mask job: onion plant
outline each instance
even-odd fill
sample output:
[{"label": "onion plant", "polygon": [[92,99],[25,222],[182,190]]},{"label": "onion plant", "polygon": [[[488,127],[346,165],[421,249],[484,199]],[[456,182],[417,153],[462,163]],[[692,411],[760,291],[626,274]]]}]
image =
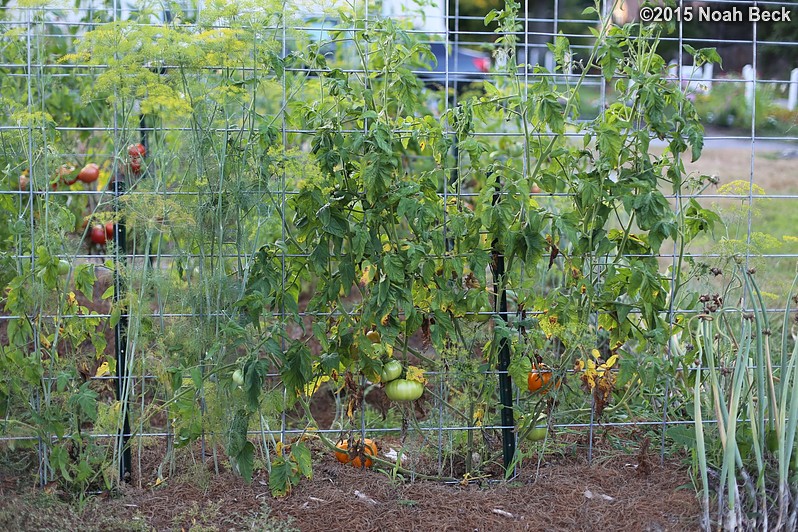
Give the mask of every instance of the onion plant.
[{"label": "onion plant", "polygon": [[[719,530],[794,530],[796,525],[796,479],[793,457],[798,409],[798,377],[796,373],[798,346],[788,303],[784,311],[781,341],[774,353],[771,343],[771,321],[752,269],[745,269],[739,264],[735,277],[744,291],[743,308],[707,308],[694,319],[691,328],[692,339],[697,350],[694,387],[694,418],[696,434],[696,459],[702,487],[703,529],[711,529],[713,520]],[[714,416],[718,429],[709,430],[705,419]],[[712,493],[716,496],[715,516],[711,500]],[[789,296],[794,293],[796,285],[794,280]]]}]

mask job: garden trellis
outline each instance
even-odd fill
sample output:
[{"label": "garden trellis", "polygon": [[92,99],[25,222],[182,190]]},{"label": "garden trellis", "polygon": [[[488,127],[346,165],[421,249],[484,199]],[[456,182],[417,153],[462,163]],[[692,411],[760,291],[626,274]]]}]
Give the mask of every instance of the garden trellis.
[{"label": "garden trellis", "polygon": [[[724,474],[766,467],[766,439],[773,433],[782,462],[778,489],[787,509],[794,426],[792,290],[798,239],[792,213],[796,190],[784,174],[795,155],[790,70],[763,74],[776,45],[793,57],[797,46],[766,25],[736,40],[744,79],[722,68],[714,39],[693,34],[696,22],[628,23],[631,6],[553,1],[550,9],[511,1],[486,16],[464,16],[458,2],[438,8],[401,2],[336,4],[326,9],[275,2],[216,2],[160,7],[115,2],[27,3],[2,8],[0,162],[4,219],[0,226],[3,295],[0,400],[4,420],[0,440],[7,449],[35,449],[40,484],[59,481],[80,492],[109,489],[124,479],[141,483],[141,450],[155,448],[164,455],[158,478],[168,477],[175,453],[187,450],[251,479],[254,469],[266,469],[275,495],[311,475],[310,456],[341,439],[381,438],[400,449],[395,471],[455,481],[486,471],[509,478],[535,468],[547,447],[572,438],[591,452],[596,436],[620,427],[656,438],[662,450],[694,447]],[[381,372],[395,358],[408,393],[425,385],[420,401],[388,400]],[[723,439],[747,441],[755,466]],[[755,506],[766,488],[750,485]],[[429,457],[429,468],[401,455]],[[743,519],[733,507],[723,519]],[[80,171],[96,162],[97,175]],[[415,10],[427,9],[425,26]]]}]

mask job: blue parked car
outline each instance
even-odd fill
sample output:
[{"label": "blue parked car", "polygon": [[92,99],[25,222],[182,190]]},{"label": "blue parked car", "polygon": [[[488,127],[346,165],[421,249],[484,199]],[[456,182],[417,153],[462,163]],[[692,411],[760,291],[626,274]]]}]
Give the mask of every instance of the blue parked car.
[{"label": "blue parked car", "polygon": [[[439,41],[426,42],[436,60],[429,60],[429,70],[418,67],[415,71],[419,78],[429,87],[435,88],[454,87],[460,90],[469,84],[485,80],[491,68],[491,56],[486,53],[467,48],[460,44],[447,43]],[[328,18],[323,20],[307,20],[303,29],[313,43],[322,43],[319,50],[330,62],[338,53],[344,62],[344,67],[351,62],[351,68],[357,68],[352,43],[343,37],[338,43],[331,41],[331,36],[336,30],[337,21]]]},{"label": "blue parked car", "polygon": [[418,75],[427,85],[452,86],[460,86],[485,80],[490,70],[491,64],[491,56],[485,53],[466,48],[461,45],[457,45],[440,42],[433,42],[428,44],[438,63],[432,64],[430,71],[421,71]]}]

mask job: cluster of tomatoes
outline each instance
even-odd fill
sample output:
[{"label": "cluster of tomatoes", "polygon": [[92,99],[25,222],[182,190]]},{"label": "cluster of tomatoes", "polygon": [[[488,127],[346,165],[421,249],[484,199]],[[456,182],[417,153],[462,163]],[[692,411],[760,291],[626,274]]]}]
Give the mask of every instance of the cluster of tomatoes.
[{"label": "cluster of tomatoes", "polygon": [[114,232],[114,223],[110,221],[105,224],[97,224],[93,225],[89,234],[91,242],[97,245],[102,246],[106,244],[108,240],[113,240]]},{"label": "cluster of tomatoes", "polygon": [[146,156],[146,149],[144,145],[139,143],[128,145],[128,152],[129,158],[128,165],[132,174],[137,175],[141,174],[143,156]]},{"label": "cluster of tomatoes", "polygon": [[[63,164],[57,169],[54,177],[50,184],[52,190],[56,190],[61,186],[71,186],[79,181],[89,184],[97,181],[100,174],[100,168],[98,164],[92,162],[85,165],[79,172],[75,166],[68,164]],[[147,152],[145,146],[139,142],[128,146],[127,152],[129,156],[128,165],[133,175],[139,175],[142,169],[143,159]],[[18,189],[21,191],[29,190],[30,186],[29,170],[24,170],[19,178]]]},{"label": "cluster of tomatoes", "polygon": [[[406,371],[402,364],[396,359],[391,358],[384,363],[380,376],[381,381],[386,384],[384,390],[387,397],[393,401],[413,401],[419,399],[422,395],[424,391],[424,387],[423,383],[416,380],[404,378],[400,378]],[[382,341],[379,332],[375,330],[371,330],[366,333],[366,337],[373,343],[378,344]]]},{"label": "cluster of tomatoes", "polygon": [[[51,184],[51,190],[57,190],[59,186],[70,186],[74,184],[78,181],[85,183],[91,183],[97,180],[99,177],[100,170],[98,165],[94,163],[88,163],[78,173],[75,166],[68,164],[64,164],[59,167]],[[19,190],[24,191],[29,190],[30,186],[29,170],[25,170],[20,176],[18,186]]]},{"label": "cluster of tomatoes", "polygon": [[[100,166],[94,162],[86,164],[78,173],[75,166],[68,164],[61,165],[57,171],[51,183],[52,190],[57,190],[59,186],[69,187],[79,181],[88,184],[96,182],[100,175]],[[115,224],[111,221],[104,223],[94,223],[87,234],[91,244],[98,246],[104,246],[114,238]],[[127,164],[131,175],[140,175],[142,168],[143,160],[147,152],[146,147],[140,143],[128,145],[127,152],[129,157]],[[19,190],[24,191],[30,188],[29,170],[25,170],[19,178]],[[82,226],[85,230],[88,221]]]},{"label": "cluster of tomatoes", "polygon": [[[109,240],[113,240],[115,227],[113,222],[110,221],[104,224],[96,224],[92,226],[89,236],[92,243],[103,247]],[[141,172],[143,158],[146,154],[146,149],[144,145],[140,143],[136,143],[128,146],[127,151],[129,156],[128,165],[130,172],[134,175],[139,175]]]}]

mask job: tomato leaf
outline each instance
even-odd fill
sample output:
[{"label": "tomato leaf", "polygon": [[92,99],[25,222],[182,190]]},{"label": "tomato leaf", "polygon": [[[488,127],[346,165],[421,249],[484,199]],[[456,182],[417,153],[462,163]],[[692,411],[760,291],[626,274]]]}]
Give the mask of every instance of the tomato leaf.
[{"label": "tomato leaf", "polygon": [[285,360],[283,365],[280,369],[280,373],[284,383],[288,389],[296,392],[302,389],[313,377],[313,373],[311,352],[305,344],[299,343],[294,343],[288,350],[285,355]]},{"label": "tomato leaf", "polygon": [[271,470],[269,476],[269,485],[272,495],[276,497],[288,495],[292,485],[291,480],[293,472],[291,463],[282,456],[276,456],[271,463]]},{"label": "tomato leaf", "polygon": [[112,328],[116,326],[119,322],[121,317],[121,310],[119,306],[115,305],[112,309],[110,316],[109,322],[109,326]]},{"label": "tomato leaf", "polygon": [[304,443],[300,442],[293,445],[291,453],[291,458],[297,465],[299,473],[309,479],[312,479],[312,466],[311,453],[308,447]]},{"label": "tomato leaf", "polygon": [[91,421],[96,421],[98,412],[97,409],[97,400],[99,396],[97,392],[89,388],[90,382],[85,382],[80,388],[77,393],[71,396],[68,401],[69,406],[76,409],[83,419]]},{"label": "tomato leaf", "polygon": [[[94,264],[88,263],[76,265],[74,272],[75,284],[76,289],[82,293],[87,298],[91,299],[93,294],[93,290],[96,280]],[[107,299],[113,295],[114,286],[113,282],[102,295],[103,300]]]},{"label": "tomato leaf", "polygon": [[521,356],[511,362],[507,369],[510,376],[517,386],[524,387],[526,383],[529,374],[532,370],[531,360],[526,356]]},{"label": "tomato leaf", "polygon": [[247,436],[249,413],[244,409],[238,409],[234,415],[228,435],[227,453],[233,462],[238,472],[247,482],[251,481],[254,463],[254,446],[247,440]]},{"label": "tomato leaf", "polygon": [[247,483],[251,483],[254,465],[254,455],[255,447],[250,441],[246,441],[241,450],[235,457],[236,466],[239,473]]}]

